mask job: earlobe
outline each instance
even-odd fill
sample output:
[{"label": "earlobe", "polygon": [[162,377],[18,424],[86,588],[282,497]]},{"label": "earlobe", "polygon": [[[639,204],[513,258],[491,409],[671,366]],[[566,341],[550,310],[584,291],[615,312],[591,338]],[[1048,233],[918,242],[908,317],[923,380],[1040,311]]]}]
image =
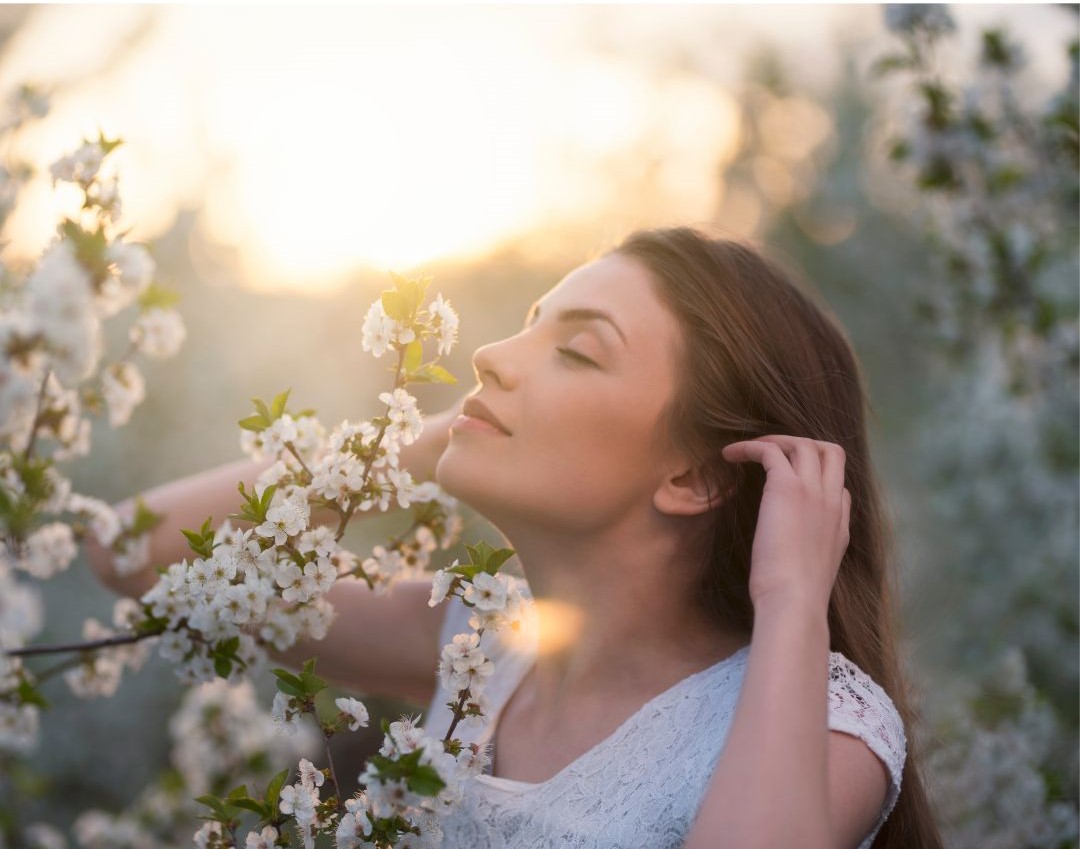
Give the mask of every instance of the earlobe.
[{"label": "earlobe", "polygon": [[665,479],[654,494],[654,505],[658,511],[667,515],[680,515],[689,516],[698,515],[718,506],[731,495],[734,489],[733,484],[721,493],[714,482],[709,482],[699,469],[693,468],[682,473]]}]

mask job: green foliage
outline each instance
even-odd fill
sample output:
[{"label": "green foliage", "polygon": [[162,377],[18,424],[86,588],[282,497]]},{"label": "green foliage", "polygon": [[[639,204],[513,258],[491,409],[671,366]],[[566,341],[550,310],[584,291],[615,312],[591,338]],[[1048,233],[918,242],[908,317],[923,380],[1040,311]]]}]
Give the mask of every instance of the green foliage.
[{"label": "green foliage", "polygon": [[446,786],[434,768],[429,765],[418,763],[423,754],[422,750],[418,749],[395,758],[387,757],[377,753],[368,760],[375,768],[381,781],[404,780],[410,791],[427,796],[435,796]]},{"label": "green foliage", "polygon": [[128,532],[131,536],[138,536],[151,531],[164,521],[165,514],[155,512],[147,506],[141,496],[137,496],[135,500],[135,511]]},{"label": "green foliage", "polygon": [[327,687],[326,682],[314,674],[315,659],[310,659],[305,662],[299,675],[294,674],[283,668],[276,668],[271,671],[278,680],[277,689],[289,696],[300,700],[306,704],[314,704],[314,700],[317,694]]},{"label": "green foliage", "polygon": [[210,653],[216,674],[222,678],[228,678],[232,672],[233,666],[238,666],[242,669],[246,668],[246,664],[238,655],[240,640],[238,635],[215,642]]},{"label": "green foliage", "polygon": [[99,222],[95,230],[86,230],[78,223],[70,219],[64,219],[59,226],[59,231],[62,236],[70,241],[74,248],[77,261],[90,275],[96,287],[109,275],[107,252],[109,241],[104,222]]},{"label": "green foliage", "polygon": [[291,389],[286,389],[285,391],[275,396],[269,405],[263,400],[256,397],[251,399],[256,409],[256,414],[241,419],[238,423],[241,428],[259,433],[287,413],[293,418],[315,415],[316,410],[308,408],[294,413],[289,411],[286,406]]},{"label": "green foliage", "polygon": [[384,310],[389,317],[408,327],[416,321],[416,315],[422,304],[431,280],[430,275],[423,275],[418,278],[408,278],[390,271],[394,284],[394,289],[384,291],[381,295],[381,300]]},{"label": "green foliage", "polygon": [[140,311],[147,311],[153,308],[159,308],[166,309],[174,306],[181,301],[181,295],[176,291],[152,282],[139,295],[137,302]]},{"label": "green foliage", "polygon": [[265,488],[260,496],[254,488],[249,494],[242,481],[238,485],[238,491],[244,499],[244,503],[241,508],[241,512],[237,514],[230,514],[229,517],[259,525],[266,521],[266,513],[270,508],[274,493],[277,485],[270,485]]},{"label": "green foliage", "polygon": [[187,539],[189,547],[194,553],[205,559],[211,558],[213,554],[215,532],[212,526],[212,517],[208,517],[197,532],[183,528],[181,531]]}]

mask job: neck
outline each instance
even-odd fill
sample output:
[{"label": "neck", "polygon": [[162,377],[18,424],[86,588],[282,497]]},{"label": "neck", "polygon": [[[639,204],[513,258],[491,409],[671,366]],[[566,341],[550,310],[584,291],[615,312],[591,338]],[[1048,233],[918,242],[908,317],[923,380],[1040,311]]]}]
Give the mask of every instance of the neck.
[{"label": "neck", "polygon": [[708,619],[692,602],[704,530],[700,521],[696,526],[654,512],[644,521],[630,521],[598,531],[555,533],[548,526],[542,533],[514,532],[511,542],[518,555],[536,603],[538,618],[538,653],[529,684],[529,701],[539,713],[557,714],[563,705],[622,693],[662,689],[726,657],[748,641]]}]

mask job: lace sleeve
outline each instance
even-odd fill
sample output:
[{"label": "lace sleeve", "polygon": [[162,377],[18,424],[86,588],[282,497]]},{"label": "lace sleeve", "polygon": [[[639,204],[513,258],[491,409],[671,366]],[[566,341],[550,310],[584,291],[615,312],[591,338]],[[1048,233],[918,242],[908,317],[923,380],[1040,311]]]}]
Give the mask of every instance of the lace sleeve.
[{"label": "lace sleeve", "polygon": [[884,822],[895,805],[900,793],[901,779],[906,756],[906,737],[902,721],[889,696],[870,676],[842,654],[831,651],[829,665],[828,708],[828,728],[858,737],[865,742],[886,767],[890,781],[879,819],[866,845]]}]

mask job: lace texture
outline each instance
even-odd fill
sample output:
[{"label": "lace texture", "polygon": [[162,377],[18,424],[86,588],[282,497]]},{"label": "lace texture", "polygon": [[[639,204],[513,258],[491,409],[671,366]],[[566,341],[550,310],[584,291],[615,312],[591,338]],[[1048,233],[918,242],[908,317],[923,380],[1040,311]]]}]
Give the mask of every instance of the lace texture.
[{"label": "lace texture", "polygon": [[[468,784],[462,804],[442,820],[445,849],[679,849],[688,834],[727,737],[745,671],[749,646],[718,663],[691,675],[647,702],[612,734],[543,783],[528,783],[482,774]],[[860,737],[883,762],[891,780],[877,823],[859,847],[868,849],[898,799],[907,746],[902,722],[886,692],[845,656],[833,651],[829,657],[828,728]],[[500,711],[533,663],[535,640],[509,642],[498,633],[482,637],[482,647],[497,667],[487,686],[493,716],[483,725],[461,723],[455,733],[465,742],[488,743]],[[450,722],[449,695],[439,684],[423,723],[430,733],[442,735]],[[442,645],[468,629],[469,610],[457,600],[449,601],[440,637]]]}]

